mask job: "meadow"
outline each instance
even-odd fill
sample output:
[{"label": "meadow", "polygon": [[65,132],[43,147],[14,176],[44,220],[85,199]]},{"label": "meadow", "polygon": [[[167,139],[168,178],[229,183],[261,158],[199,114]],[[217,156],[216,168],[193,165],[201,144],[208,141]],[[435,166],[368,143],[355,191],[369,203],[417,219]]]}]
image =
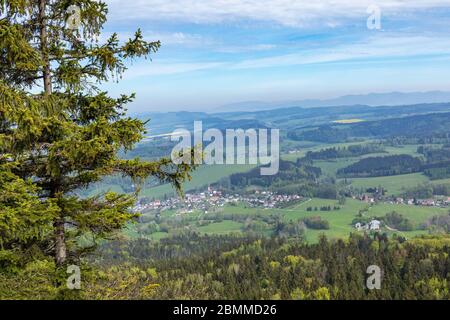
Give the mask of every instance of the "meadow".
[{"label": "meadow", "polygon": [[[298,221],[308,217],[317,216],[324,220],[328,221],[330,228],[326,230],[320,230],[306,229],[305,234],[307,242],[317,242],[322,234],[331,239],[346,238],[351,233],[358,232],[352,223],[361,210],[367,218],[380,218],[391,212],[397,212],[408,218],[413,224],[416,230],[408,232],[394,232],[383,228],[383,232],[391,235],[397,233],[409,238],[428,232],[418,229],[426,220],[435,215],[448,214],[448,209],[433,207],[423,207],[381,203],[370,205],[364,202],[348,198],[343,205],[336,200],[313,198],[298,204],[282,209],[268,209],[251,207],[243,203],[229,205],[219,208],[212,208],[210,212],[236,215],[248,217],[248,221],[257,221],[262,215],[279,216],[284,222]],[[216,234],[221,235],[243,233],[244,223],[232,220],[205,221],[205,213],[197,211],[179,215],[175,210],[163,211],[160,217],[174,221],[183,221],[183,229],[187,229],[204,234]],[[400,195],[407,188],[419,185],[430,181],[424,174],[420,173],[380,177],[345,179],[339,179],[338,182],[345,182],[355,188],[364,190],[370,188],[381,186],[385,188],[388,195]],[[360,157],[342,158],[330,160],[315,160],[313,165],[322,169],[323,176],[335,178],[338,170],[354,163],[365,157],[406,154],[416,157],[422,157],[417,151],[418,145],[408,145],[404,146],[384,146],[384,153],[368,154]],[[225,178],[234,173],[249,171],[256,166],[248,165],[216,165],[214,166],[202,166],[194,172],[192,181],[187,182],[184,186],[185,191],[201,188]],[[322,149],[333,147],[345,147],[370,143],[375,140],[368,140],[337,144],[323,144],[303,142],[303,146],[299,152],[281,155],[283,159],[292,161],[305,156],[308,151],[318,151]],[[145,189],[141,192],[142,197],[160,198],[175,195],[173,188],[169,184]],[[131,227],[126,234],[133,238],[141,236],[157,241],[178,231],[176,227],[168,232],[157,232],[147,235],[138,232],[135,227]],[[340,210],[320,211],[323,206],[340,207]],[[434,185],[450,183],[450,179],[433,181]],[[269,237],[273,230],[269,229],[262,233]],[[312,212],[307,208],[313,208]]]},{"label": "meadow", "polygon": [[[272,209],[252,208],[242,204],[228,205],[213,212],[237,215],[248,217],[248,221],[258,221],[258,216],[267,215],[278,216],[286,222],[295,222],[308,217],[319,217],[329,222],[330,229],[326,230],[315,230],[307,228],[305,232],[306,242],[316,243],[323,234],[330,239],[346,238],[352,233],[358,233],[352,222],[362,210],[364,216],[371,219],[380,218],[394,211],[401,214],[413,223],[415,230],[406,232],[392,231],[385,228],[381,230],[389,235],[396,233],[407,238],[428,233],[424,230],[419,230],[421,225],[432,216],[449,214],[448,208],[410,206],[406,205],[380,203],[371,205],[362,201],[351,199],[346,199],[345,204],[341,204],[336,200],[314,198],[283,209]],[[183,219],[188,224],[179,227],[205,234],[215,234],[219,235],[243,233],[244,223],[231,220],[224,220],[216,222],[210,222],[199,227],[198,222],[205,222],[205,216],[203,212],[196,211],[178,216],[175,211],[164,211],[161,217],[175,221]],[[143,234],[136,231],[136,225],[129,227],[126,234],[131,238],[143,237],[157,241],[178,231],[178,228],[168,232],[157,232],[150,235]],[[320,211],[320,207],[339,207],[339,210],[325,211]],[[262,233],[267,236],[271,235],[271,229]],[[312,207],[312,211],[307,210]]]},{"label": "meadow", "polygon": [[346,180],[355,188],[360,188],[364,189],[381,186],[386,190],[388,195],[399,195],[403,193],[406,188],[413,187],[423,183],[429,182],[429,180],[426,176],[421,173],[416,173],[412,174],[392,176],[379,177],[363,178],[356,178]]}]

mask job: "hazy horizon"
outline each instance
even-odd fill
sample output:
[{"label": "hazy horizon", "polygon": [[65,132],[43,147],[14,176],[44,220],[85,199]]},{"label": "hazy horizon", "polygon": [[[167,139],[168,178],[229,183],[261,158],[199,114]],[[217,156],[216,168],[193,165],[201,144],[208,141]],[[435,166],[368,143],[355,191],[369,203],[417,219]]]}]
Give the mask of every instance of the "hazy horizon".
[{"label": "hazy horizon", "polygon": [[346,106],[363,105],[376,107],[380,106],[395,106],[421,104],[446,103],[450,103],[450,91],[429,91],[425,92],[373,92],[365,94],[354,94],[332,97],[325,99],[315,98],[290,100],[268,101],[255,100],[251,101],[237,101],[227,104],[216,106],[211,106],[208,108],[184,108],[181,104],[179,109],[167,110],[155,108],[154,110],[150,109],[132,110],[128,113],[137,115],[149,113],[188,112],[218,113],[237,112],[248,112],[288,108],[294,107],[307,108],[335,107]]}]

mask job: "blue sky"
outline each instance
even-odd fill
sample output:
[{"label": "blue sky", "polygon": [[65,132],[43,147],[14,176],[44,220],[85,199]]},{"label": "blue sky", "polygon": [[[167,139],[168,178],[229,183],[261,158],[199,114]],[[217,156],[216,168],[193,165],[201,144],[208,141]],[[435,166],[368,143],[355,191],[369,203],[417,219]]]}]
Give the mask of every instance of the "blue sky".
[{"label": "blue sky", "polygon": [[[283,101],[315,98],[326,99],[348,94],[362,94],[371,92],[448,90],[450,83],[450,0],[212,0],[137,0],[131,1],[107,0],[110,9],[109,20],[105,28],[105,36],[116,31],[123,38],[127,38],[139,26],[148,40],[161,40],[162,48],[151,60],[134,60],[120,84],[106,84],[105,89],[118,93],[137,92],[137,100],[128,108],[133,112],[191,110],[211,111],[227,104],[242,101]],[[370,5],[376,5],[381,11],[381,29],[367,29],[367,21],[370,15],[367,10]]]}]

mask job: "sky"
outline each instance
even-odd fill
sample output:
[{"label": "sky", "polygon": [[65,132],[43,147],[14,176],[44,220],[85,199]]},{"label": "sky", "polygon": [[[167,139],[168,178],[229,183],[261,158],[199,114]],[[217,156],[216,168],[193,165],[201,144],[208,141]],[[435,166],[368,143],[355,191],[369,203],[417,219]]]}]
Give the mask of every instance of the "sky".
[{"label": "sky", "polygon": [[408,92],[441,90],[450,91],[450,0],[129,0],[105,0],[109,7],[109,19],[105,27],[103,37],[116,31],[123,40],[129,38],[137,28],[141,28],[147,40],[161,40],[162,48],[148,60],[140,59],[128,64],[128,69],[120,83],[107,83],[104,88],[112,93],[137,93],[137,98],[128,108],[133,113],[153,111],[226,111],[226,105],[243,101],[264,101],[268,102],[310,99],[327,99],[349,94],[360,94],[397,91]]}]

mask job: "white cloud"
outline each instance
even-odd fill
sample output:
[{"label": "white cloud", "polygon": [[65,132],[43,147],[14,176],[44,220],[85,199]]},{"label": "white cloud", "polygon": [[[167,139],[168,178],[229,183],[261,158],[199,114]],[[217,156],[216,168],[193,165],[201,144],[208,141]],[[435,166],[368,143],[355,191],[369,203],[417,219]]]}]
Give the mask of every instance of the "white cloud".
[{"label": "white cloud", "polygon": [[[157,40],[161,41],[163,45],[177,45],[190,46],[209,45],[214,43],[214,41],[206,38],[201,35],[197,34],[193,34],[182,32],[156,32],[149,30],[142,30],[144,38],[148,40]],[[120,41],[125,41],[135,36],[132,32],[117,32],[119,37]],[[106,41],[114,32],[102,32],[99,40],[102,42]]]},{"label": "white cloud", "polygon": [[126,78],[132,78],[162,75],[171,75],[223,68],[231,70],[258,69],[276,67],[285,67],[299,65],[306,65],[326,63],[338,63],[346,61],[356,62],[361,61],[367,62],[372,60],[379,59],[401,58],[408,59],[412,57],[425,57],[431,55],[445,55],[450,56],[450,48],[447,44],[447,40],[443,38],[419,36],[407,37],[399,35],[383,36],[374,36],[362,42],[342,45],[327,49],[321,48],[309,50],[303,50],[298,53],[270,56],[265,58],[251,59],[234,62],[217,61],[215,62],[190,62],[175,60],[160,60],[149,63],[140,63],[131,67],[125,74]]},{"label": "white cloud", "polygon": [[159,75],[172,75],[193,72],[210,69],[216,68],[224,65],[224,63],[218,62],[188,62],[166,61],[154,61],[150,63],[149,61],[130,66],[124,76],[125,79],[129,79],[143,77],[147,77]]},{"label": "white cloud", "polygon": [[234,53],[251,52],[268,51],[276,48],[277,46],[274,44],[257,44],[253,45],[249,44],[251,45],[226,45],[216,46],[213,50],[217,52],[228,53]]},{"label": "white cloud", "polygon": [[338,26],[341,20],[350,18],[363,17],[367,15],[366,10],[370,4],[376,4],[385,12],[393,12],[397,14],[407,11],[438,7],[450,7],[450,0],[137,0],[124,2],[123,0],[105,0],[110,6],[111,17],[115,20],[144,19],[149,20],[160,20],[180,22],[203,23],[215,23],[230,22],[238,20],[251,20],[271,22],[280,25],[300,27],[319,23],[328,26]]},{"label": "white cloud", "polygon": [[384,36],[374,36],[363,42],[352,44],[341,45],[328,49],[303,50],[301,53],[288,54],[256,59],[242,61],[234,65],[233,68],[238,69],[264,68],[271,67],[279,67],[295,65],[302,65],[339,62],[343,61],[363,59],[368,60],[382,58],[398,58],[405,57],[434,55],[439,54],[446,55],[450,55],[450,48],[447,44],[447,39],[435,37],[415,36],[408,37],[402,36]]}]

